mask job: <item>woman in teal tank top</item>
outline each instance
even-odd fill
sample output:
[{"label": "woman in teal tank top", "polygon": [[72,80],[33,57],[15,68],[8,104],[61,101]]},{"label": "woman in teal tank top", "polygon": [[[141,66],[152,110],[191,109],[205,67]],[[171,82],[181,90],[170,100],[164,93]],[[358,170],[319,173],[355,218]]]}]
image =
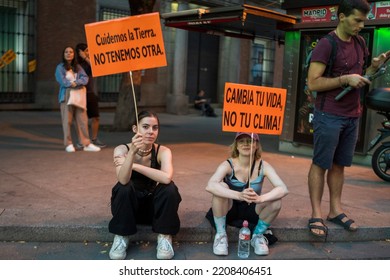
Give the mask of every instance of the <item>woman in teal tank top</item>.
[{"label": "woman in teal tank top", "polygon": [[[220,164],[215,172],[209,180],[206,190],[212,194],[212,207],[208,214],[212,217],[216,230],[213,247],[214,254],[219,255],[228,255],[228,243],[226,231],[226,223],[232,225],[237,226],[236,220],[246,220],[253,225],[253,233],[251,241],[255,254],[260,255],[268,255],[269,251],[268,246],[268,240],[264,235],[272,222],[277,216],[281,208],[281,199],[289,193],[286,185],[278,175],[272,166],[261,158],[261,147],[258,134],[240,132],[236,134],[235,140],[231,146],[231,157]],[[269,192],[262,193],[262,188],[265,177],[267,178],[273,187]]]}]

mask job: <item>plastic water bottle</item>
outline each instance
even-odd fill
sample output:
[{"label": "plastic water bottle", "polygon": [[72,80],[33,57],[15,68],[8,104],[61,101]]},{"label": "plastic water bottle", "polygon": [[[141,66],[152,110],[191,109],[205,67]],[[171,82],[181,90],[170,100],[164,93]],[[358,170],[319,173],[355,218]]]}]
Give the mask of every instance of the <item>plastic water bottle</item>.
[{"label": "plastic water bottle", "polygon": [[250,238],[251,232],[249,228],[248,227],[248,221],[244,220],[243,225],[239,232],[238,249],[238,257],[241,258],[248,258],[250,253]]}]

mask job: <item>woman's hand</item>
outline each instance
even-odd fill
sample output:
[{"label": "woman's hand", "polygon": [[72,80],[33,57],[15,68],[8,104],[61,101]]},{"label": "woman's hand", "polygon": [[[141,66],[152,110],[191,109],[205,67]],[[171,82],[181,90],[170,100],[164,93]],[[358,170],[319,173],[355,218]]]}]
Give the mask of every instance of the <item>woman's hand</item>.
[{"label": "woman's hand", "polygon": [[251,188],[246,188],[241,192],[241,196],[242,200],[247,202],[248,203],[252,203],[257,201],[258,196],[256,192]]},{"label": "woman's hand", "polygon": [[130,149],[130,153],[135,154],[139,151],[138,150],[143,148],[144,147],[143,138],[142,134],[138,133],[136,133],[133,137],[131,142]]}]

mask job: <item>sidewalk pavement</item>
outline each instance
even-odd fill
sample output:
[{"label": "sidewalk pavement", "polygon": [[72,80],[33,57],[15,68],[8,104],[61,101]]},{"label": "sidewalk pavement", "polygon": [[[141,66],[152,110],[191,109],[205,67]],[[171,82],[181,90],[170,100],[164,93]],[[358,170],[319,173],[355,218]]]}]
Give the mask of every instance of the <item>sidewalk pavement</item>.
[{"label": "sidewalk pavement", "polygon": [[[108,147],[97,153],[82,152],[66,153],[63,146],[60,113],[56,111],[0,111],[0,240],[4,241],[59,242],[79,242],[88,241],[111,242],[114,236],[108,232],[107,226],[111,216],[109,203],[112,188],[116,182],[116,178],[112,161],[112,154],[115,146],[129,141],[132,135],[130,132],[114,132],[110,130],[114,117],[114,112],[102,112],[100,138]],[[159,113],[161,128],[158,142],[171,148],[174,160],[174,180],[178,187],[183,199],[179,209],[181,229],[175,240],[185,242],[211,242],[213,238],[213,231],[204,216],[211,204],[211,195],[204,190],[208,180],[218,165],[228,157],[228,145],[233,141],[234,133],[221,132],[221,117],[213,118],[202,117],[195,113],[183,116]],[[390,238],[390,184],[377,177],[369,166],[354,165],[346,170],[343,197],[344,211],[360,225],[358,232],[350,233],[338,226],[327,223],[330,230],[328,240],[341,242],[385,240]],[[278,152],[278,136],[260,135],[263,148],[263,158],[271,164],[288,186],[290,193],[283,200],[282,210],[272,226],[273,233],[282,241],[289,242],[322,241],[309,233],[307,225],[311,210],[307,184],[307,175],[311,161],[308,157]],[[142,225],[133,240],[155,241],[156,234],[152,233],[151,228]],[[323,201],[323,214],[327,215],[329,196],[326,188]],[[229,228],[229,235],[236,237],[237,229]],[[265,191],[271,186],[266,181]]]}]

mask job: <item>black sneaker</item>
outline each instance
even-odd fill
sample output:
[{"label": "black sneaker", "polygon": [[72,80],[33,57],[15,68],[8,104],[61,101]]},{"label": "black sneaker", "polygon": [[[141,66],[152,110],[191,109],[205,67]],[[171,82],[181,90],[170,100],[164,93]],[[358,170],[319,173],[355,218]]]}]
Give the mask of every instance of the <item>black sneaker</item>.
[{"label": "black sneaker", "polygon": [[75,146],[75,150],[78,151],[82,151],[84,147],[82,144],[77,143]]},{"label": "black sneaker", "polygon": [[107,145],[102,142],[97,138],[94,140],[92,140],[92,143],[97,146],[101,148],[107,147],[105,146]]}]

